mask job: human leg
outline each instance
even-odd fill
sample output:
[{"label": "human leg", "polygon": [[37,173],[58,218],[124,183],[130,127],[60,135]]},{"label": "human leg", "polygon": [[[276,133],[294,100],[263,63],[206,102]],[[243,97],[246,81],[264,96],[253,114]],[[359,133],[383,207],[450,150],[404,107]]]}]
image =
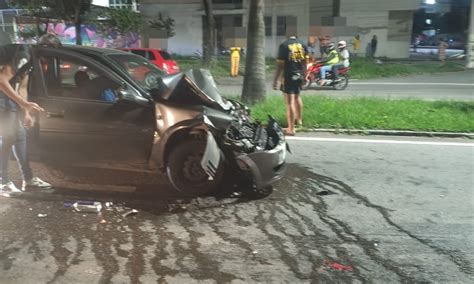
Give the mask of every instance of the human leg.
[{"label": "human leg", "polygon": [[231,58],[231,76],[235,77],[236,76],[238,75],[239,62],[239,58],[234,56],[234,57]]},{"label": "human leg", "polygon": [[19,192],[19,190],[14,183],[10,181],[9,174],[9,163],[10,153],[13,145],[15,141],[15,131],[16,113],[8,111],[2,111],[0,114],[0,190],[7,192]]},{"label": "human leg", "polygon": [[332,70],[334,78],[334,80],[339,80],[338,70],[344,66],[342,63],[340,63],[332,65]]},{"label": "human leg", "polygon": [[300,126],[302,125],[303,104],[303,103],[302,99],[300,95],[301,94],[295,94],[294,104],[295,114],[295,120],[297,125]]},{"label": "human leg", "polygon": [[285,99],[286,109],[287,123],[287,127],[285,131],[285,134],[292,135],[294,135],[294,118],[295,120],[294,100],[295,98],[293,94],[284,93]]},{"label": "human leg", "polygon": [[7,111],[3,111],[5,112],[0,112],[0,131],[1,129],[0,136],[0,172],[1,184],[6,184],[10,182],[8,169],[9,165],[10,152],[15,139],[15,130],[14,126],[15,122],[15,117],[13,112]]},{"label": "human leg", "polygon": [[27,152],[27,148],[26,131],[24,127],[18,118],[16,124],[17,130],[15,131],[16,135],[15,141],[13,145],[13,152],[19,167],[23,180],[31,180],[33,177],[32,171],[31,169]]},{"label": "human leg", "polygon": [[320,83],[321,81],[320,85],[324,85],[326,76],[326,72],[331,70],[332,66],[333,65],[325,65],[320,68]]}]

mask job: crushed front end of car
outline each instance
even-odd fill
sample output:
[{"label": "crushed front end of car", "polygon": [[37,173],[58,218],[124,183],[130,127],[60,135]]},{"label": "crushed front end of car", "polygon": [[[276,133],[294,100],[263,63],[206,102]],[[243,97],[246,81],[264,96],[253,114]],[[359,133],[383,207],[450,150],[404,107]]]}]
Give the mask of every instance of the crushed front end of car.
[{"label": "crushed front end of car", "polygon": [[266,188],[283,177],[286,171],[286,158],[288,147],[281,128],[270,115],[267,122],[254,121],[251,117],[249,109],[239,102],[221,97],[208,70],[192,70],[165,78],[160,82],[160,86],[153,96],[156,104],[157,132],[155,161],[165,170],[172,185],[179,191],[191,195],[204,195],[216,190],[224,190],[228,186],[233,188],[237,185],[243,185],[253,191]]}]

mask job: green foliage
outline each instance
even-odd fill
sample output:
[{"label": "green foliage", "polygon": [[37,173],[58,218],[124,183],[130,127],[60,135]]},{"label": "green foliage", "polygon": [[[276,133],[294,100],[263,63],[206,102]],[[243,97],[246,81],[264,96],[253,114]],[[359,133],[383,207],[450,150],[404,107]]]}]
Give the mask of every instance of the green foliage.
[{"label": "green foliage", "polygon": [[62,19],[70,21],[74,21],[79,20],[79,17],[83,16],[86,12],[90,10],[92,0],[9,0],[9,4],[10,4],[16,7],[28,10],[28,14],[32,16],[49,18]]},{"label": "green foliage", "polygon": [[104,28],[112,28],[122,33],[133,32],[141,31],[143,27],[144,22],[142,14],[136,12],[131,9],[109,9],[103,16],[107,19],[104,21],[100,21],[100,25]]},{"label": "green foliage", "polygon": [[[440,101],[401,100],[393,100],[374,98],[337,99],[333,98],[316,96],[304,96],[303,124],[305,128],[360,129],[381,129],[454,132],[474,132],[474,102]],[[282,96],[270,96],[265,102],[252,107],[253,118],[264,120],[270,112],[282,125],[286,125],[285,106]]]},{"label": "green foliage", "polygon": [[149,25],[152,29],[153,28],[166,31],[168,38],[174,37],[175,33],[174,27],[175,27],[175,20],[169,17],[164,18],[162,14],[160,12],[158,16],[158,17],[159,18],[152,21],[149,21]]},{"label": "green foliage", "polygon": [[356,79],[367,79],[383,77],[403,76],[415,74],[428,74],[440,72],[452,72],[465,70],[463,66],[449,61],[447,63],[444,67],[440,67],[438,62],[431,61],[411,62],[393,62],[387,61],[380,64],[376,64],[373,59],[361,58],[354,58],[351,62],[351,66],[350,77]]}]

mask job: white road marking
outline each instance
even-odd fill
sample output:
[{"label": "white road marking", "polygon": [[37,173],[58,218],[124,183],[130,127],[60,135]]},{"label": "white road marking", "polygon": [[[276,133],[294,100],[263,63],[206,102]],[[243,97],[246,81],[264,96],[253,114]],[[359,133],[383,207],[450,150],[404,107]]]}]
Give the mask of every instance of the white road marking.
[{"label": "white road marking", "polygon": [[422,141],[390,140],[385,140],[363,139],[358,139],[336,138],[331,138],[309,137],[286,137],[287,140],[302,141],[308,141],[331,142],[339,142],[362,143],[386,144],[400,144],[419,145],[423,145],[446,146],[457,146],[470,147],[474,147],[474,143],[468,142],[463,143],[447,142],[436,142]]},{"label": "white road marking", "polygon": [[424,83],[416,82],[418,83],[404,82],[354,82],[351,84],[356,85],[425,85],[432,86],[436,85],[451,86],[474,86],[474,83],[438,83],[440,82],[432,83]]}]

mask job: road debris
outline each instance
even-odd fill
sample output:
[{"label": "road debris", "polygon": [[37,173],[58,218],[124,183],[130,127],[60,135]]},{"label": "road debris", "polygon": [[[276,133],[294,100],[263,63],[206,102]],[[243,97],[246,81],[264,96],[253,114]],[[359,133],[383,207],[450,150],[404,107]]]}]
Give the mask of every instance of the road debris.
[{"label": "road debris", "polygon": [[102,206],[101,202],[93,201],[78,201],[74,203],[70,206],[77,212],[84,212],[97,213],[101,212],[102,208]]},{"label": "road debris", "polygon": [[44,218],[48,216],[48,214],[44,214],[40,213],[37,215],[37,217],[42,218]]},{"label": "road debris", "polygon": [[333,261],[324,261],[323,264],[328,268],[333,269],[331,270],[342,271],[353,271],[353,267],[348,265],[344,265]]},{"label": "road debris", "polygon": [[123,214],[122,213],[122,217],[126,218],[127,216],[137,214],[139,211],[135,209],[131,209],[131,210]]}]

